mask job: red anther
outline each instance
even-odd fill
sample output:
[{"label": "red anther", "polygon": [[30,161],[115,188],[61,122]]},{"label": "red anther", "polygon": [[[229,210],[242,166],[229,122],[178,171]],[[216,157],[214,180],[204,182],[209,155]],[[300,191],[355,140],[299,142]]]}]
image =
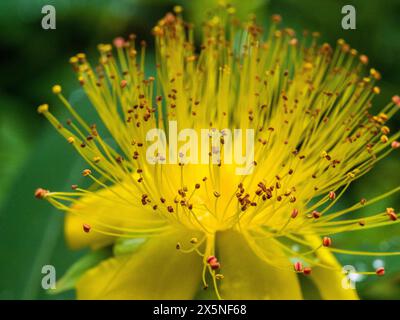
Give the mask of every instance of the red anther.
[{"label": "red anther", "polygon": [[310,275],[312,271],[313,270],[309,267],[305,267],[303,271],[303,274],[306,275]]},{"label": "red anther", "polygon": [[217,260],[216,262],[209,263],[211,268],[214,270],[216,270],[220,268],[220,264]]},{"label": "red anther", "polygon": [[360,204],[362,205],[365,205],[367,201],[365,198],[363,198],[360,200]]},{"label": "red anther", "polygon": [[291,215],[291,219],[292,217],[293,219],[297,217],[299,212],[298,209],[294,208],[292,211]]},{"label": "red anther", "polygon": [[46,196],[49,191],[42,188],[37,188],[39,189],[36,189],[34,194],[36,198],[41,199],[42,199]]},{"label": "red anther", "polygon": [[298,262],[294,263],[294,268],[295,272],[302,272],[303,270],[303,266],[301,262]]},{"label": "red anther", "polygon": [[321,214],[321,213],[315,210],[312,212],[312,216],[316,219],[320,218]]},{"label": "red anther", "polygon": [[123,79],[122,81],[121,79],[120,86],[121,88],[125,88],[127,85],[127,80]]},{"label": "red anther", "polygon": [[388,213],[389,217],[392,221],[396,221],[398,217],[397,216],[395,212],[392,212]]},{"label": "red anther", "polygon": [[71,189],[74,190],[76,190],[78,187],[78,185],[74,184],[72,186],[71,184]]},{"label": "red anther", "polygon": [[324,237],[322,242],[323,246],[328,247],[332,245],[332,239],[329,237]]},{"label": "red anther", "polygon": [[394,210],[393,208],[387,208],[386,211],[387,214],[392,221],[396,221],[398,219],[397,215]]},{"label": "red anther", "polygon": [[336,197],[336,195],[334,191],[330,191],[329,194],[329,198],[330,200],[334,200]]},{"label": "red anther", "polygon": [[213,270],[216,270],[220,268],[220,264],[215,256],[210,256],[207,258],[207,262]]},{"label": "red anther", "polygon": [[208,261],[206,262],[210,264],[212,261],[217,261],[217,258],[214,256],[209,256],[206,261]]},{"label": "red anther", "polygon": [[365,220],[361,220],[357,223],[361,226],[365,226]]},{"label": "red anther", "polygon": [[121,48],[125,45],[125,41],[124,38],[120,37],[116,37],[118,38],[115,38],[113,42],[115,47],[117,48]]},{"label": "red anther", "polygon": [[273,14],[272,17],[271,16],[273,22],[275,23],[279,23],[283,20],[282,19],[281,15],[277,14]]},{"label": "red anther", "polygon": [[83,226],[83,231],[87,233],[89,233],[91,229],[91,226],[88,224],[83,224],[82,228]]},{"label": "red anther", "polygon": [[400,142],[398,141],[394,141],[391,143],[391,147],[394,149],[396,149],[400,147]]},{"label": "red anther", "polygon": [[394,103],[398,106],[400,106],[400,96],[398,95],[396,95],[392,97],[392,99],[393,103]]},{"label": "red anther", "polygon": [[376,274],[379,276],[383,276],[385,274],[385,270],[384,267],[380,267],[376,269]]}]

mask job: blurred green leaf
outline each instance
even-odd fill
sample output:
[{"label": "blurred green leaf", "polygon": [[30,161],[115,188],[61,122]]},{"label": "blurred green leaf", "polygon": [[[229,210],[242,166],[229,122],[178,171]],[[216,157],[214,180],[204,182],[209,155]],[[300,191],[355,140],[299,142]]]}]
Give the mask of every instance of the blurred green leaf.
[{"label": "blurred green leaf", "polygon": [[108,247],[94,251],[88,253],[72,265],[63,276],[56,284],[56,289],[48,291],[51,294],[58,294],[68,290],[74,289],[76,283],[83,274],[89,269],[94,267],[106,258],[110,257],[112,253],[111,248]]},{"label": "blurred green leaf", "polygon": [[126,254],[131,254],[137,251],[141,245],[142,246],[145,243],[147,239],[143,238],[135,238],[131,239],[121,238],[119,240],[118,238],[113,248],[113,254],[116,256]]}]

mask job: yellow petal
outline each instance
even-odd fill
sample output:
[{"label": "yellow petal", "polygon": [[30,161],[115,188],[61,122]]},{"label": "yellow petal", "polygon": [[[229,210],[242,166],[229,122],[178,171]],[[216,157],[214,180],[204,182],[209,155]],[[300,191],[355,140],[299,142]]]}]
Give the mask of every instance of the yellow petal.
[{"label": "yellow petal", "polygon": [[[107,189],[102,189],[81,198],[73,205],[65,220],[65,233],[67,242],[72,248],[76,249],[84,247],[89,245],[94,248],[97,248],[113,242],[114,237],[95,231],[100,230],[107,233],[116,234],[114,233],[123,234],[129,231],[129,235],[135,232],[142,234],[152,233],[151,230],[163,228],[165,222],[152,210],[150,205],[143,206],[139,200],[133,198],[133,195],[140,198],[140,193],[134,191],[128,188],[129,183],[115,185]],[[92,228],[89,234],[83,231],[83,224],[89,224]]]},{"label": "yellow petal", "polygon": [[[233,231],[224,231],[217,234],[216,240],[218,257],[221,264],[221,272],[224,276],[224,279],[220,281],[220,291],[222,299],[302,299],[301,289],[298,280],[297,275],[291,270],[278,269],[266,263],[257,256],[249,246],[245,238],[237,232]],[[280,249],[272,240],[265,239],[262,244],[266,246],[271,254],[283,255]]]},{"label": "yellow petal", "polygon": [[77,285],[77,299],[189,299],[193,298],[201,283],[201,272],[203,264],[200,256],[195,253],[183,253],[175,248],[177,243],[187,244],[194,234],[178,232],[172,234],[151,238],[134,254],[128,254],[109,259],[87,272],[79,281]]},{"label": "yellow petal", "polygon": [[[316,254],[320,261],[320,262],[339,271],[336,271],[328,268],[320,267],[314,267],[310,276],[311,279],[315,284],[319,291],[322,298],[330,300],[352,300],[359,299],[356,290],[350,288],[345,290],[345,286],[341,284],[346,282],[345,275],[340,271],[342,267],[333,254],[329,250],[328,248],[322,247],[317,250]],[[313,247],[318,247],[322,241],[319,236],[307,236],[306,239]]]}]

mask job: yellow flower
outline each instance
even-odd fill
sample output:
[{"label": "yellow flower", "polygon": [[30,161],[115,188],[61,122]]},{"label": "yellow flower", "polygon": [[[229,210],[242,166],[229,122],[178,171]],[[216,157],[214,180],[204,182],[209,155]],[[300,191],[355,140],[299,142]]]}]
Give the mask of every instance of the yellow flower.
[{"label": "yellow flower", "polygon": [[[220,299],[299,299],[303,297],[299,277],[309,277],[323,299],[357,299],[356,291],[341,286],[345,275],[333,254],[395,255],[399,252],[359,252],[336,247],[332,235],[387,225],[399,222],[394,209],[358,219],[352,218],[353,212],[398,191],[399,187],[368,201],[364,200],[346,209],[335,211],[335,206],[353,181],[368,172],[375,163],[398,146],[398,131],[389,136],[388,121],[398,109],[395,102],[388,103],[376,116],[370,113],[372,97],[380,92],[376,86],[377,77],[368,77],[367,59],[340,39],[335,50],[328,44],[317,45],[317,32],[299,39],[291,28],[278,29],[281,18],[275,14],[266,37],[254,19],[242,25],[234,16],[231,8],[218,11],[204,24],[201,48],[195,48],[192,26],[181,19],[181,7],[175,14],[167,14],[153,30],[156,44],[156,75],[149,76],[144,68],[146,45],[143,41],[138,47],[134,34],[127,39],[117,38],[113,45],[101,43],[99,66],[93,69],[82,52],[70,59],[78,80],[106,129],[87,124],[63,95],[60,85],[52,88],[74,118],[63,125],[43,105],[38,109],[89,164],[81,173],[94,184],[88,189],[74,185],[72,192],[53,192],[38,188],[37,195],[67,213],[65,228],[68,242],[72,248],[116,246],[138,238],[140,245],[128,253],[116,254],[85,273],[76,284],[78,299],[192,299],[203,287]],[[250,163],[251,174],[238,175],[234,164],[225,163],[226,153],[216,162],[212,162],[214,149],[208,144],[206,163],[185,163],[179,153],[177,163],[170,163],[158,153],[153,154],[155,161],[149,162],[146,153],[151,144],[145,135],[154,128],[170,131],[169,121],[176,121],[178,131],[192,127],[199,135],[203,128],[222,133],[227,129],[255,129],[254,161]],[[113,147],[104,140],[108,130],[113,139]],[[223,133],[217,146],[225,151]],[[169,157],[177,157],[170,148],[172,143],[168,140]]]}]

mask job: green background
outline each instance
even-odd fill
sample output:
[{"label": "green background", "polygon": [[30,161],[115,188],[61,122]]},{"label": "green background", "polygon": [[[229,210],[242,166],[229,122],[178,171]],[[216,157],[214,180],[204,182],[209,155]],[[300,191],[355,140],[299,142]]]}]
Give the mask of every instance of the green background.
[{"label": "green background", "polygon": [[[124,0],[118,1],[84,0],[76,1],[2,0],[0,4],[1,73],[0,78],[0,220],[0,299],[36,299],[73,298],[73,291],[50,297],[41,287],[41,267],[47,263],[56,266],[58,278],[83,252],[72,252],[66,248],[63,233],[63,215],[46,202],[36,200],[33,196],[34,189],[40,186],[54,190],[67,189],[73,183],[79,183],[80,172],[84,165],[79,158],[36,111],[37,105],[46,102],[52,106],[55,113],[62,116],[62,108],[51,92],[51,85],[60,82],[70,101],[81,103],[80,112],[87,113],[87,105],[68,62],[69,57],[78,52],[85,51],[93,62],[97,58],[96,45],[101,42],[109,42],[118,35],[126,36],[131,32],[148,41],[151,52],[153,45],[150,30],[160,18],[176,4],[184,5],[186,20],[201,22],[206,10],[215,4],[215,0],[191,1]],[[300,31],[304,29],[322,32],[321,40],[334,44],[338,38],[343,38],[355,48],[368,55],[372,64],[382,73],[383,79],[380,83],[382,94],[375,99],[375,105],[382,106],[395,94],[399,94],[400,74],[400,1],[379,0],[371,1],[298,0],[272,1],[257,0],[253,1],[232,1],[241,16],[246,17],[249,12],[257,12],[258,20],[261,24],[268,22],[271,14],[278,13],[283,16],[284,25]],[[340,202],[340,206],[348,206],[363,197],[368,198],[395,188],[400,180],[398,152],[394,153],[376,166],[373,171],[355,183],[347,194]],[[335,237],[338,247],[376,251],[400,251],[400,230],[399,225],[385,228]],[[368,299],[400,299],[400,257],[383,258],[387,271],[386,277],[368,277],[357,284],[361,297]],[[343,30],[341,26],[341,8],[346,4],[355,5],[357,12],[357,30]],[[56,7],[57,30],[43,30],[41,26],[41,7],[50,3]],[[374,259],[348,256],[338,256],[343,264],[354,264],[358,269],[373,270],[372,264]],[[399,198],[395,195],[368,209],[372,212],[378,212],[389,206],[399,209]],[[391,128],[398,128],[398,115],[391,123]]]}]

